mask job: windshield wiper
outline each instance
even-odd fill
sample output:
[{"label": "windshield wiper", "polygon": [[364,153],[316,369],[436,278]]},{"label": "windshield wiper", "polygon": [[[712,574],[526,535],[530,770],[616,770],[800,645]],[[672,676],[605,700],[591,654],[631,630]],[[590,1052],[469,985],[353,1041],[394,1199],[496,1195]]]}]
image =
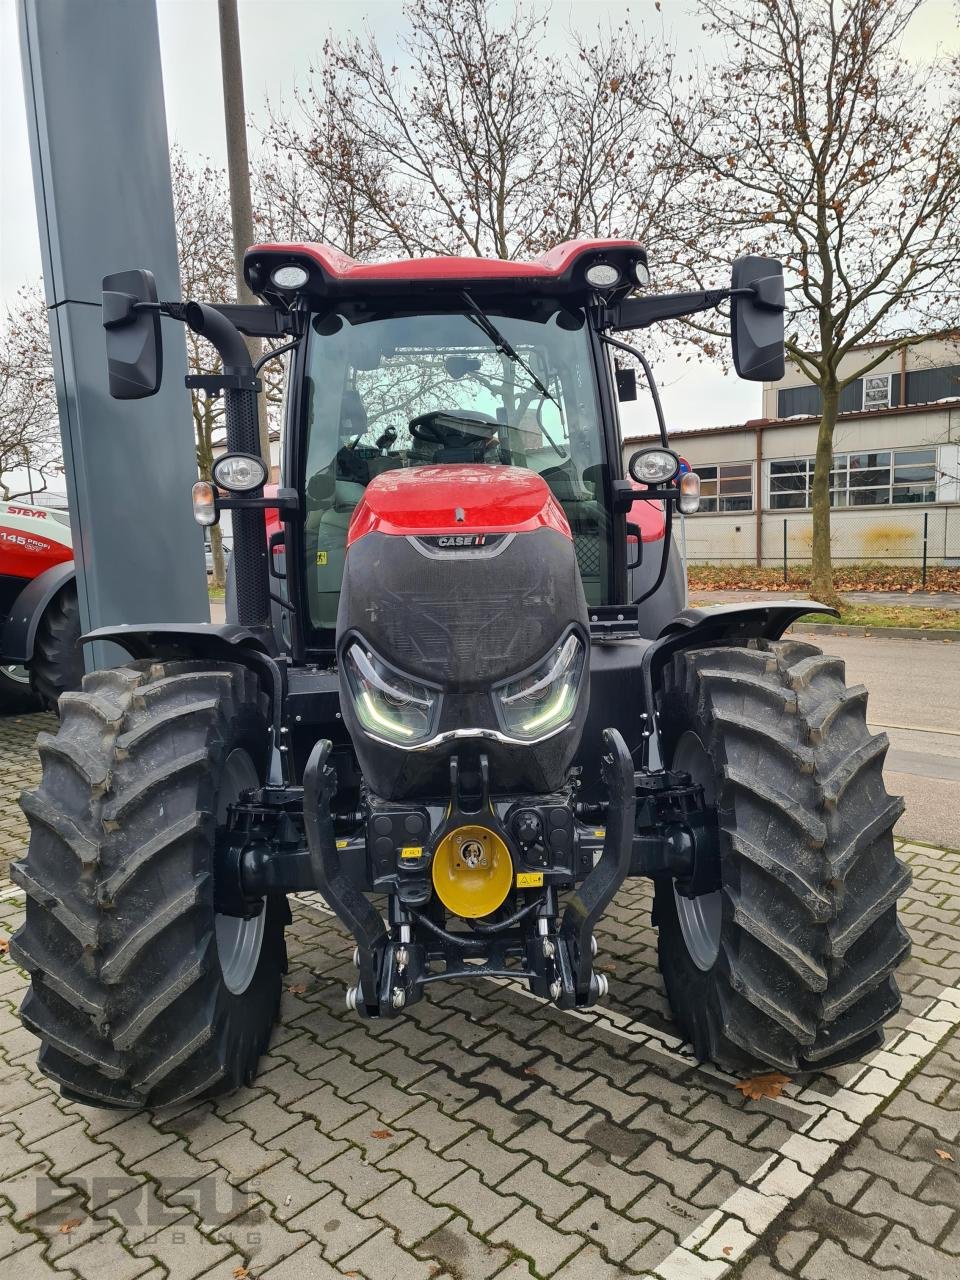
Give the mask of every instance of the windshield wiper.
[{"label": "windshield wiper", "polygon": [[[541,382],[524,358],[511,345],[486,313],[463,288],[460,295],[467,304],[467,318],[486,334],[497,350],[522,369],[540,394],[554,403],[563,416],[563,410],[556,396],[551,396],[546,384]],[[553,446],[553,451],[558,457],[566,458],[567,454],[551,439],[548,429],[540,421],[540,429]]]}]

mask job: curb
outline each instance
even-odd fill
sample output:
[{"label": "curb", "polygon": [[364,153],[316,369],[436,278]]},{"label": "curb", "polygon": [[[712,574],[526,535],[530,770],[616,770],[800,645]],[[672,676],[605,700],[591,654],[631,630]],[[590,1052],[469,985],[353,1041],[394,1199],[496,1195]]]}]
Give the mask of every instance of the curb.
[{"label": "curb", "polygon": [[858,637],[931,640],[947,643],[960,643],[960,629],[927,629],[903,627],[871,627],[818,623],[804,623],[799,621],[788,628],[786,634],[809,633]]}]

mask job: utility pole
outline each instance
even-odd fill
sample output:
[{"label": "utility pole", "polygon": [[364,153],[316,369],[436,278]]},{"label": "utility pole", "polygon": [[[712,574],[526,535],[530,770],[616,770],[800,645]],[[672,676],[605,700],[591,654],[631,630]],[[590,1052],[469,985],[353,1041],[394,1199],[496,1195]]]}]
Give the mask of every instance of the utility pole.
[{"label": "utility pole", "polygon": [[[253,243],[253,222],[251,197],[237,0],[218,0],[218,9],[228,170],[235,266],[236,294],[238,302],[255,304],[257,300],[247,286],[243,276],[243,258],[245,250]],[[258,399],[259,432],[261,452],[269,470],[271,462],[268,419],[265,397],[261,394]],[[246,339],[254,363],[262,353],[260,341],[253,339]]]}]

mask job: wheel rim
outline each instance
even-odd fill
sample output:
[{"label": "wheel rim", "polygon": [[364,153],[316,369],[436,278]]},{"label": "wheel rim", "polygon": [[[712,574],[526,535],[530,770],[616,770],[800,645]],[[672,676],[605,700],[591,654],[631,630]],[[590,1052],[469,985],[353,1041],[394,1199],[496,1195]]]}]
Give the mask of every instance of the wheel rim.
[{"label": "wheel rim", "polygon": [[[684,897],[678,893],[674,881],[673,890],[681,932],[690,957],[698,969],[705,972],[712,968],[719,956],[722,919],[722,894],[720,890],[693,898]],[[714,805],[716,797],[716,778],[712,762],[699,736],[692,730],[687,730],[678,741],[672,760],[672,770],[689,773],[694,781],[702,786],[707,804]]]},{"label": "wheel rim", "polygon": [[4,664],[2,668],[3,674],[9,679],[14,682],[25,686],[29,686],[30,682],[29,672],[25,666],[16,664]]},{"label": "wheel rim", "polygon": [[[217,913],[215,920],[215,931],[218,956],[225,985],[232,994],[240,995],[247,989],[256,971],[263,940],[266,906],[251,920]],[[225,825],[228,808],[243,791],[259,786],[257,771],[249,754],[241,748],[235,748],[228,756],[224,766],[217,813],[217,827]]]}]

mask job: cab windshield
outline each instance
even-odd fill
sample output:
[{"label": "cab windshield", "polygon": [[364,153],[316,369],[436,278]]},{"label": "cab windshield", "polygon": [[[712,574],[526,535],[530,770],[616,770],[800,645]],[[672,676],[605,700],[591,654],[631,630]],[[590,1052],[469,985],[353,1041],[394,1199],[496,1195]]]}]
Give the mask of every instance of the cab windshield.
[{"label": "cab windshield", "polygon": [[530,468],[542,476],[560,503],[570,523],[588,604],[607,603],[611,533],[603,491],[605,458],[587,325],[582,310],[561,310],[554,305],[530,304],[529,310],[484,307],[484,311],[513,354],[508,355],[468,312],[377,315],[343,310],[312,318],[307,351],[305,474],[305,565],[310,621],[314,632],[335,628],[348,524],[368,482],[384,471],[420,465],[469,462]]}]

